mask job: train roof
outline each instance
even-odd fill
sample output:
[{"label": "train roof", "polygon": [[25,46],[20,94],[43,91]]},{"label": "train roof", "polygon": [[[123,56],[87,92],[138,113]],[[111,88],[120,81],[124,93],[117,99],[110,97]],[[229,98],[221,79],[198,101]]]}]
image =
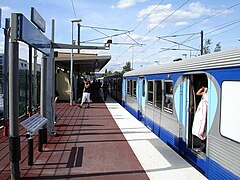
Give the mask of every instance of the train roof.
[{"label": "train roof", "polygon": [[185,59],[187,60],[178,61],[166,64],[159,64],[127,72],[122,76],[126,77],[129,76],[144,75],[149,74],[168,73],[175,72],[194,71],[201,70],[221,68],[232,67],[240,66],[240,50],[239,48],[237,49],[230,50],[228,51],[216,52],[209,54],[204,55],[193,58]]}]

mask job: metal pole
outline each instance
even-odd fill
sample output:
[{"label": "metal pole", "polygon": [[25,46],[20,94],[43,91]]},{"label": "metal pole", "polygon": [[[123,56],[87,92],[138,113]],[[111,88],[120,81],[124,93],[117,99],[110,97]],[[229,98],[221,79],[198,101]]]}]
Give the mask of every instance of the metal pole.
[{"label": "metal pole", "polygon": [[201,31],[201,55],[203,55],[203,31]]},{"label": "metal pole", "polygon": [[133,64],[134,52],[134,46],[132,46],[132,71],[133,69]]},{"label": "metal pole", "polygon": [[8,85],[9,87],[8,78],[8,71],[9,63],[8,65],[9,59],[9,47],[10,29],[10,18],[6,18],[5,21],[5,26],[4,33],[5,37],[4,50],[3,67],[2,71],[3,79],[3,109],[4,127],[4,136],[8,137],[8,124],[9,126],[8,117],[8,89],[9,91]]},{"label": "metal pole", "polygon": [[41,152],[43,151],[43,138],[44,140],[43,133],[43,129],[42,128],[38,130],[38,151]]},{"label": "metal pole", "polygon": [[26,69],[24,70],[25,84],[25,89],[24,87],[25,91],[25,116],[27,119],[28,115],[28,97],[27,99],[28,95],[28,72],[27,74],[28,70]]},{"label": "metal pole", "polygon": [[34,156],[33,150],[34,144],[33,139],[34,138],[30,137],[28,139],[28,165],[31,166],[33,165],[33,154]]},{"label": "metal pole", "polygon": [[9,122],[10,128],[9,149],[10,163],[11,175],[11,179],[14,180],[20,179],[20,167],[19,162],[21,158],[20,147],[19,125],[19,92],[19,44],[17,41],[17,26],[18,22],[17,18],[17,14],[12,14],[11,17],[11,37],[10,48],[9,69]]},{"label": "metal pole", "polygon": [[34,49],[34,71],[33,75],[34,73],[33,84],[33,103],[36,109],[37,107],[37,51],[38,50]]},{"label": "metal pole", "polygon": [[[76,24],[78,25],[78,44],[80,47],[80,27],[81,27],[80,23]],[[78,54],[80,54],[80,49],[78,49]]]},{"label": "metal pole", "polygon": [[[73,47],[71,50],[71,55],[70,70],[70,105],[73,105]],[[72,30],[71,28],[72,31],[71,44],[73,44],[73,21],[72,24]]]},{"label": "metal pole", "polygon": [[[47,99],[46,98],[47,94],[46,87],[47,89],[46,83],[47,85],[47,59],[45,55],[43,53],[42,55],[41,72],[41,96],[40,94],[41,101],[40,99],[41,114],[43,117],[47,117],[47,102],[46,104]],[[39,149],[41,149],[43,141],[46,142],[47,142],[47,137],[46,135],[43,138],[43,134],[45,131],[45,135],[46,134],[47,128],[45,124],[41,130],[41,131],[39,130],[38,136],[42,136],[38,138],[42,140],[38,142],[39,146]]]},{"label": "metal pole", "polygon": [[[52,65],[52,96],[53,94],[52,98],[53,97],[52,101],[53,113],[53,121],[52,126],[53,132],[55,132],[54,121],[55,123],[56,116],[56,112],[55,99],[56,83],[55,79],[57,78],[55,78],[56,72],[56,68],[54,56],[54,48],[52,45],[51,50],[51,57],[53,62]],[[51,37],[52,43],[54,43],[55,29],[55,19],[52,19],[52,33]]]},{"label": "metal pole", "polygon": [[46,78],[47,74],[46,70],[47,60],[44,54],[43,54],[42,58],[41,69],[41,90],[40,101],[40,105],[41,115],[45,117],[46,117]]},{"label": "metal pole", "polygon": [[28,112],[30,117],[32,114],[32,47],[33,46],[29,45],[29,80],[28,78],[29,82],[28,80],[29,84],[28,83],[29,87],[29,93],[28,91],[29,95],[29,101],[28,103],[29,107]]}]

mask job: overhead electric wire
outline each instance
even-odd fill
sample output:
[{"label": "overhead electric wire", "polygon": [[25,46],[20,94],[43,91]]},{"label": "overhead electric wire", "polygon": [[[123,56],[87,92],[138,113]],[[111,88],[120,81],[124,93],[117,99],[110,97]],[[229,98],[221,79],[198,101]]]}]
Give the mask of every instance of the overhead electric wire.
[{"label": "overhead electric wire", "polygon": [[[156,8],[160,6],[160,4],[165,0],[161,0],[151,11],[151,12],[144,17],[133,29],[134,32],[148,17],[154,12]],[[116,53],[120,48],[120,47],[114,52]],[[126,34],[127,36],[133,40],[131,37]],[[125,42],[127,39],[126,37]]]},{"label": "overhead electric wire", "polygon": [[228,32],[237,28],[240,28],[240,26],[235,26],[237,27],[234,27],[225,31],[219,33],[212,36],[210,37],[218,36],[216,35],[222,34],[226,32]]},{"label": "overhead electric wire", "polygon": [[[175,33],[171,33],[173,34],[177,33],[188,28],[204,21],[211,18],[224,12],[237,6],[240,5],[240,3],[237,3],[227,8],[223,9],[223,10],[218,12],[203,19],[194,23],[193,23],[190,25],[179,30],[174,32]],[[155,57],[155,55],[165,51],[167,50],[162,50],[164,51],[160,51],[158,52],[153,54]],[[194,39],[190,39],[189,41],[196,39],[197,38],[192,38]],[[156,42],[158,41],[154,42],[154,45]],[[138,53],[136,56],[139,55]],[[174,44],[173,48],[175,46]],[[148,45],[151,46],[153,45]],[[187,40],[186,42],[188,42]]]},{"label": "overhead electric wire", "polygon": [[[206,32],[207,30],[205,30],[203,31],[207,33],[204,33],[204,35],[207,35],[223,29],[236,24],[239,23],[240,23],[240,19],[236,19],[238,20],[230,21],[229,22],[216,26],[213,28],[210,28],[208,30],[212,29],[214,29],[215,30],[209,31],[211,32]],[[196,38],[196,37],[194,38],[187,40],[190,41],[197,39]],[[236,28],[235,26],[234,30]],[[215,29],[214,28],[217,28],[218,29]],[[228,29],[227,31],[229,31]],[[221,34],[220,32],[219,34]],[[216,36],[215,34],[214,36]],[[228,25],[225,25],[226,24]]]},{"label": "overhead electric wire", "polygon": [[[141,40],[147,35],[155,29],[161,24],[174,14],[181,8],[187,4],[190,0],[185,1],[184,3],[171,13],[165,18],[161,21],[155,26],[145,34],[139,39]],[[127,51],[130,47],[119,56],[118,57],[117,59],[121,57],[126,51],[127,53]],[[139,52],[138,56],[140,54]]]},{"label": "overhead electric wire", "polygon": [[155,29],[161,24],[174,14],[180,9],[187,4],[190,0],[185,1],[184,3],[171,13],[165,18],[150,30],[140,39],[144,39],[142,38],[144,37],[154,30]]},{"label": "overhead electric wire", "polygon": [[[144,37],[152,31],[161,24],[165,21],[175,13],[181,8],[187,4],[190,0],[188,0],[186,1],[174,11],[170,14],[164,19],[160,22],[153,28],[146,33],[141,39],[143,39],[143,37]],[[154,42],[155,43],[148,46],[148,47],[143,50],[143,52],[147,49],[148,49],[152,46],[157,42],[160,40],[158,40]],[[141,52],[139,53],[134,57],[137,57],[140,53],[141,55]]]},{"label": "overhead electric wire", "polygon": [[143,24],[141,23],[143,22],[154,12],[157,7],[159,7],[159,5],[165,0],[161,0],[151,11],[151,12],[144,17],[141,22],[137,24],[134,28],[134,31],[139,25]]},{"label": "overhead electric wire", "polygon": [[[103,39],[111,37],[111,38],[117,36],[122,35],[127,33],[128,32],[124,32],[116,34],[106,36],[104,37],[92,39],[83,41],[80,43],[86,43],[94,41]],[[127,31],[130,32],[132,31]]]},{"label": "overhead electric wire", "polygon": [[177,31],[172,34],[177,33],[190,27],[195,25],[208,19],[213,17],[226,11],[230,9],[239,5],[240,5],[240,3],[236,3],[238,4],[235,4],[227,8],[223,9],[223,10],[218,12],[203,19],[192,24]]},{"label": "overhead electric wire", "polygon": [[75,9],[73,2],[73,0],[71,0],[71,2],[74,14],[75,18],[77,18],[76,12]]},{"label": "overhead electric wire", "polygon": [[113,28],[100,27],[92,26],[85,25],[81,25],[81,27],[90,28],[92,28],[104,30],[117,31],[125,31],[126,32],[130,30],[125,30]]}]

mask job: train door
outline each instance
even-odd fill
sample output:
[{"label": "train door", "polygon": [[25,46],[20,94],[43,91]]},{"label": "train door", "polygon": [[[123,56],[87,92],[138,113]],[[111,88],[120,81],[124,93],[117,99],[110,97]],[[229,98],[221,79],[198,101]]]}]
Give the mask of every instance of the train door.
[{"label": "train door", "polygon": [[126,78],[123,78],[122,85],[122,106],[125,107],[126,99]]},{"label": "train door", "polygon": [[[204,138],[204,134],[207,128],[207,111],[204,111],[204,105],[207,110],[207,107],[201,101],[205,95],[197,93],[201,91],[202,87],[206,87],[204,91],[207,97],[207,90],[208,86],[207,85],[208,80],[206,74],[192,74],[194,75],[189,75],[187,78],[188,92],[188,96],[186,96],[187,100],[187,110],[188,108],[186,119],[186,131],[187,148],[191,150],[191,151],[201,155],[205,156],[206,150],[206,138]],[[206,116],[205,122],[200,119],[202,118],[198,118],[198,117]],[[192,134],[197,130],[200,134],[197,136]],[[201,130],[202,133],[200,133]]]},{"label": "train door", "polygon": [[145,112],[145,108],[146,96],[146,92],[145,88],[146,84],[146,81],[144,77],[139,77],[138,82],[138,118],[139,120],[144,122]]}]

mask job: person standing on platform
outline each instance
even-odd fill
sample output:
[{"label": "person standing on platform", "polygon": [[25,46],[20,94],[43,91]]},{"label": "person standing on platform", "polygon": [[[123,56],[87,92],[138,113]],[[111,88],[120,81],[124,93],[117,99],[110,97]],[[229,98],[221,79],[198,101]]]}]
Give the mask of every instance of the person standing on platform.
[{"label": "person standing on platform", "polygon": [[104,100],[105,102],[107,97],[108,91],[108,85],[106,81],[104,81],[104,83],[102,87],[103,88]]},{"label": "person standing on platform", "polygon": [[89,108],[90,106],[90,94],[91,90],[90,85],[90,81],[87,81],[87,79],[84,79],[84,83],[85,85],[84,86],[82,98],[81,104],[79,106],[81,109],[83,105],[86,101],[87,102],[87,106],[85,107]]}]

